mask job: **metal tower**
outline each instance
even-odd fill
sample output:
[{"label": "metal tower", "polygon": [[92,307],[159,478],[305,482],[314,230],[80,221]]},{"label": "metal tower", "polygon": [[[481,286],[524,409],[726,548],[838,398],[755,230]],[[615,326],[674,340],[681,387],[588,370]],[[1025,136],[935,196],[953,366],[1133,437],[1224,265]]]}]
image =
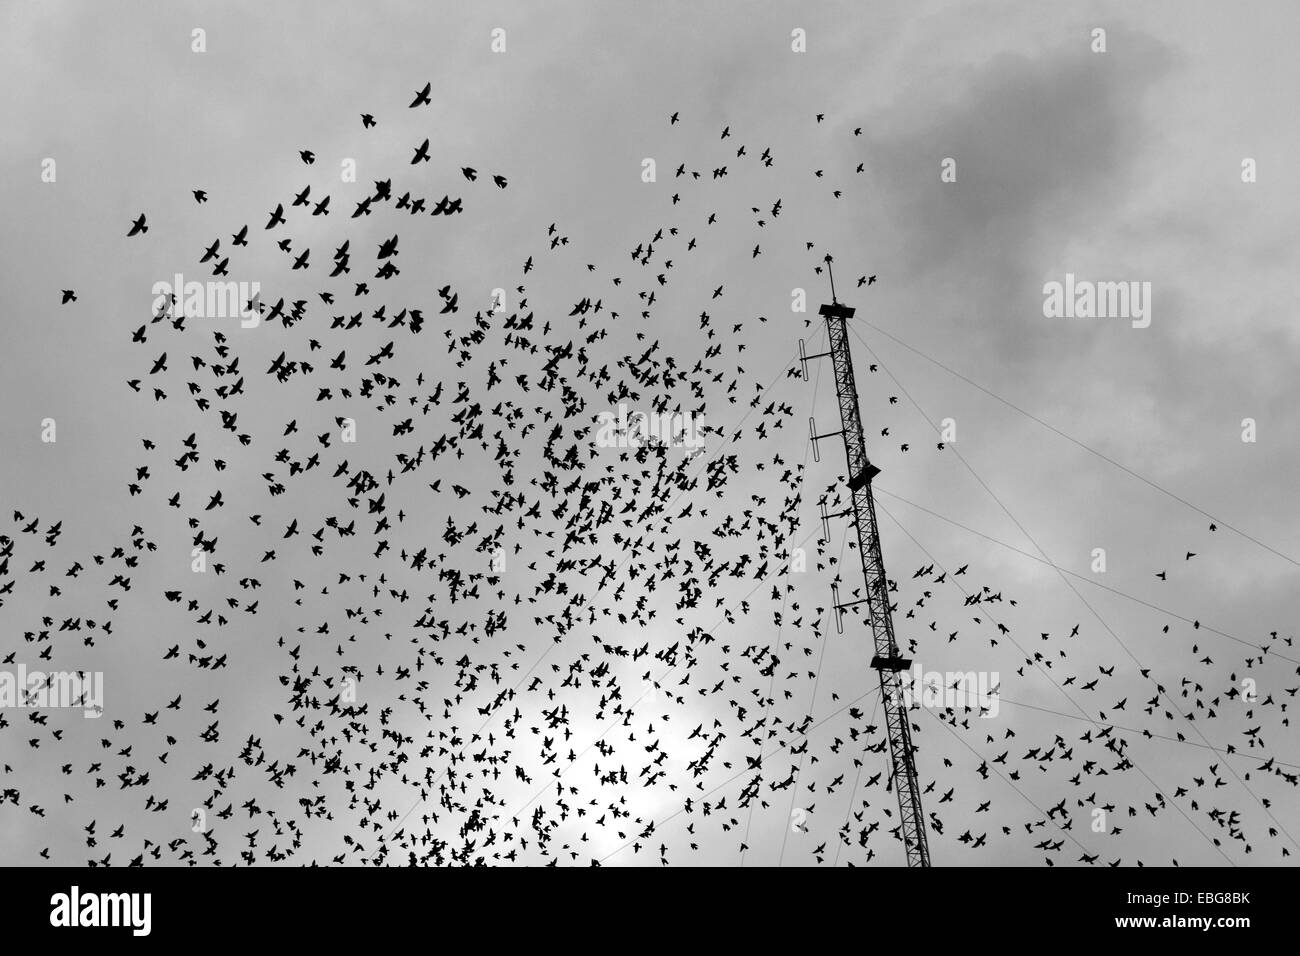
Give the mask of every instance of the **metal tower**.
[{"label": "metal tower", "polygon": [[856,310],[837,302],[832,279],[832,303],[820,306],[819,313],[825,317],[830,351],[807,357],[802,339],[798,346],[806,382],[808,360],[830,356],[833,362],[842,430],[818,436],[813,419],[809,422],[815,460],[819,460],[817,440],[842,434],[848,465],[848,485],[853,507],[835,515],[822,514],[823,524],[829,516],[850,515],[856,528],[867,597],[855,602],[839,603],[838,587],[832,584],[837,631],[842,632],[842,613],[845,608],[865,602],[876,649],[870,665],[878,671],[891,755],[891,779],[898,795],[900,827],[909,867],[929,867],[930,859],[906,704],[903,698],[900,673],[910,670],[911,660],[902,657],[895,640],[888,590],[870,481],[881,471],[867,458],[846,325]]}]

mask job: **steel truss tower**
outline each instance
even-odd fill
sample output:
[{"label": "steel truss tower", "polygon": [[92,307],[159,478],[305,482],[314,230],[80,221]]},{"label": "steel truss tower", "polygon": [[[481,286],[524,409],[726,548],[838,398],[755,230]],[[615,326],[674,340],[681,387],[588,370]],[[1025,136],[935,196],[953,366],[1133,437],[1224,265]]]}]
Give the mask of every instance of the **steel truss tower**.
[{"label": "steel truss tower", "polygon": [[[838,630],[842,633],[842,611],[848,607],[865,602],[876,649],[870,665],[878,672],[886,720],[891,759],[891,778],[898,797],[901,833],[909,867],[929,867],[930,859],[906,703],[903,698],[900,674],[909,670],[912,662],[900,655],[893,630],[888,590],[871,485],[872,479],[881,471],[868,459],[860,416],[846,323],[856,310],[836,302],[833,295],[833,303],[819,307],[828,331],[829,351],[812,356],[804,355],[804,343],[800,340],[800,356],[806,381],[808,360],[830,356],[833,362],[844,445],[848,464],[848,485],[853,507],[834,516],[823,512],[822,520],[839,515],[851,515],[856,528],[866,590],[864,599],[840,604],[836,585],[833,610]],[[815,460],[819,460],[816,441],[838,433],[819,434],[810,418],[810,428]]]}]

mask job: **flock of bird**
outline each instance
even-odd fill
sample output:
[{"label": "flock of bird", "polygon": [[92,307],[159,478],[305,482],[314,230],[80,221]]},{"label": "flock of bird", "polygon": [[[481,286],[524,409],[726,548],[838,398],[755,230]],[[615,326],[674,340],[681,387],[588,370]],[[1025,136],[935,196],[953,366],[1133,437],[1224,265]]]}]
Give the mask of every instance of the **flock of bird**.
[{"label": "flock of bird", "polygon": [[[167,408],[166,424],[134,436],[139,464],[120,481],[119,532],[108,542],[74,542],[61,517],[14,503],[0,534],[0,593],[4,666],[78,669],[86,651],[128,646],[119,620],[133,620],[150,679],[123,692],[109,673],[102,719],[42,708],[0,710],[0,819],[37,835],[31,862],[113,865],[366,864],[901,863],[902,851],[865,620],[851,609],[842,639],[831,625],[830,582],[852,603],[862,584],[850,539],[820,530],[817,511],[848,507],[841,474],[812,472],[803,423],[812,394],[795,357],[795,335],[816,336],[817,324],[738,314],[728,292],[745,277],[709,275],[691,257],[757,259],[775,249],[820,276],[828,251],[784,229],[783,177],[809,177],[839,200],[870,161],[807,169],[729,127],[680,141],[664,193],[663,219],[610,261],[559,222],[537,224],[534,252],[515,266],[503,301],[448,281],[420,302],[401,278],[406,251],[510,198],[508,175],[441,159],[427,136],[372,185],[332,186],[310,148],[298,153],[307,182],[266,198],[264,221],[219,220],[222,196],[192,191],[210,240],[193,257],[216,278],[239,274],[256,252],[284,265],[245,306],[261,315],[257,329],[187,317],[177,296],[123,331],[140,358],[122,377],[123,401]],[[1236,641],[1171,618],[1159,667],[1093,662],[1103,629],[1088,622],[1042,632],[1029,602],[964,563],[950,570],[931,557],[890,581],[896,628],[910,655],[937,660],[955,644],[970,671],[1003,659],[1001,719],[981,719],[977,705],[911,712],[934,863],[1169,864],[1195,847],[1221,862],[1279,862],[1295,848],[1280,816],[1295,802],[1300,766],[1282,759],[1300,670],[1278,630]],[[901,406],[875,363],[859,379],[872,453],[945,452]],[[598,448],[593,420],[618,405],[705,422],[699,453],[652,441]],[[121,229],[123,242],[156,244],[167,227],[145,209]],[[748,358],[745,346],[774,338],[790,346],[784,368]],[[408,119],[433,103],[429,83],[396,107]],[[886,542],[886,561],[900,569],[903,538]],[[1241,700],[1245,676],[1259,677],[1259,699]],[[358,136],[392,120],[363,113]],[[302,237],[333,234],[327,249]],[[865,268],[854,289],[877,283]]]}]

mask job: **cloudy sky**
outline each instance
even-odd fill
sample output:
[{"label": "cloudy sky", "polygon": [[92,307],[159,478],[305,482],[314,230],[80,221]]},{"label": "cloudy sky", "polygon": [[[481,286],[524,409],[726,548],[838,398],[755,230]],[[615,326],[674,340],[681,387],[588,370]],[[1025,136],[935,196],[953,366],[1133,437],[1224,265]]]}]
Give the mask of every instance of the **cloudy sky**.
[{"label": "cloudy sky", "polygon": [[[810,459],[805,420],[838,428],[829,368],[809,382],[784,376],[801,337],[821,351],[815,306],[830,296],[821,256],[833,253],[839,298],[857,307],[852,338],[887,565],[900,586],[896,628],[928,670],[998,672],[1004,694],[999,716],[950,733],[931,712],[914,718],[927,811],[956,787],[931,846],[936,865],[1040,864],[1058,819],[1022,835],[1066,796],[1082,852],[1131,863],[1278,864],[1300,830],[1294,788],[1242,752],[1257,725],[1279,766],[1300,764],[1300,748],[1280,706],[1298,680],[1288,643],[1250,670],[1269,706],[1254,711],[1226,697],[1273,630],[1289,639],[1300,608],[1300,384],[1295,299],[1297,202],[1293,2],[972,3],[914,1],[881,3],[540,4],[320,3],[8,3],[0,10],[1,260],[6,318],[0,326],[0,482],[17,586],[0,609],[0,652],[39,667],[41,616],[104,618],[105,581],[31,575],[46,546],[20,527],[64,522],[51,571],[130,544],[137,523],[154,542],[96,646],[56,634],[52,661],[106,673],[106,718],[96,722],[55,712],[43,726],[14,709],[0,735],[1,785],[23,795],[0,810],[0,861],[128,861],[150,840],[197,839],[187,816],[212,790],[191,778],[204,763],[240,767],[224,804],[256,798],[301,829],[297,862],[369,859],[376,838],[348,789],[303,771],[279,788],[239,757],[250,735],[284,764],[309,745],[285,714],[283,638],[323,669],[348,663],[408,668],[416,607],[356,623],[347,589],[320,593],[343,570],[402,575],[396,555],[370,559],[373,540],[257,566],[268,544],[247,515],[283,528],[301,508],[305,532],[344,506],[323,477],[270,500],[262,478],[291,418],[310,436],[332,427],[313,387],[277,388],[262,372],[282,349],[307,359],[306,337],[326,338],[317,366],[333,357],[324,306],[304,328],[225,328],[249,380],[238,429],[256,435],[250,453],[184,395],[192,354],[215,359],[207,326],[172,340],[166,402],[129,390],[164,346],[130,341],[149,314],[152,284],[180,272],[204,280],[203,248],[250,222],[253,241],[230,275],[314,304],[329,251],[348,237],[358,255],[401,230],[403,275],[384,289],[390,308],[422,306],[433,329],[401,346],[392,375],[466,381],[435,317],[444,284],[461,292],[458,336],[498,286],[515,292],[525,258],[539,262],[526,294],[540,324],[565,325],[578,298],[603,294],[634,319],[655,279],[627,253],[672,226],[711,237],[677,258],[644,342],[629,329],[586,347],[598,367],[654,341],[689,365],[708,349],[696,316],[708,308],[728,346],[728,376],[710,387],[706,421],[730,433],[758,387],[795,410],[784,428],[748,445],[728,496],[776,521],[784,493],[762,461],[808,465],[796,537],[820,533],[815,496],[843,472],[834,440]],[[685,737],[697,723],[738,721],[723,695],[689,699],[640,731],[672,751],[663,783],[628,791],[629,808],[675,861],[725,865],[901,862],[897,843],[856,837],[894,798],[865,780],[886,765],[881,753],[850,754],[846,721],[883,725],[840,712],[875,686],[865,622],[793,632],[764,609],[722,624],[694,682],[730,677],[728,655],[774,643],[799,676],[772,707],[789,727],[812,715],[807,755],[780,753],[752,809],[736,810],[746,743],[731,735],[705,781],[736,827],[680,812],[694,786]],[[606,726],[589,698],[559,685],[593,638],[574,632],[549,653],[527,612],[488,648],[462,641],[437,653],[509,665],[512,644],[574,711],[571,748],[582,752]],[[191,578],[189,517],[220,487],[228,504],[202,527],[222,539],[221,559],[262,579],[262,610],[214,636],[163,591],[220,607],[232,582]],[[1079,765],[1021,766],[1019,781],[976,772],[982,760],[1080,737],[1100,714],[1124,728],[1136,771],[1071,785]],[[372,692],[409,734],[474,732],[484,702],[451,667],[429,669],[428,721],[399,687]],[[432,144],[418,194],[467,196],[464,217],[345,219],[376,179],[411,174],[407,157],[426,136]],[[1082,279],[1151,283],[1151,320],[1045,317],[1044,283]],[[333,214],[290,227],[316,261],[304,275],[261,232],[269,211],[308,184],[334,197]],[[709,594],[697,619],[675,626],[677,580],[660,581],[655,625],[607,640],[660,650],[721,616]],[[996,606],[1016,645],[940,585],[911,577],[932,563],[1017,601]],[[508,813],[560,815],[551,791],[526,804],[551,771],[532,754],[536,782],[499,785]],[[472,522],[481,510],[409,495],[400,502],[435,542],[449,516]],[[607,827],[591,834],[578,862],[655,863]],[[165,649],[214,639],[235,673],[164,665]],[[488,455],[459,464],[443,459],[426,477],[488,490],[494,477]],[[388,423],[355,414],[373,444],[350,455],[378,474],[393,466]],[[785,601],[825,611],[834,570],[816,567],[811,563]],[[1120,835],[1090,831],[1092,794],[1143,815]],[[1157,680],[1186,712],[1219,698],[1195,724],[1142,712]],[[140,720],[182,693],[174,753]],[[151,772],[151,786],[95,788],[85,766],[100,759],[107,774]],[[237,863],[252,821],[219,822],[220,859]],[[839,521],[826,544],[850,589],[859,584]],[[84,845],[89,820],[128,827],[121,847]],[[1206,815],[1213,806],[1240,812],[1252,853]],[[203,750],[204,704],[221,699],[222,745]],[[193,431],[205,457],[201,476],[170,467]],[[394,337],[377,328],[347,347],[356,362]],[[386,779],[384,813],[411,808],[410,789]],[[1174,796],[1210,772],[1226,781],[1206,799]],[[591,590],[592,603],[631,615],[637,588],[622,598]],[[581,843],[585,827],[568,817],[555,824],[556,843]],[[454,844],[463,812],[422,824]],[[303,816],[298,800],[328,794],[332,818]],[[525,727],[555,703],[519,698]],[[596,751],[576,759],[573,787],[591,778]],[[709,530],[694,516],[678,532],[686,546]],[[146,495],[127,495],[144,463],[154,472]],[[567,258],[548,249],[550,224],[569,239]],[[1077,688],[1112,666],[1116,675],[1090,696]],[[546,548],[523,539],[518,574]],[[780,198],[784,211],[756,232],[755,218]],[[744,598],[748,585],[721,583],[719,601]],[[991,835],[979,851],[956,839],[964,830]],[[807,289],[809,314],[791,313],[793,289]],[[538,375],[541,362],[523,355],[508,370]],[[382,757],[354,753],[359,781]],[[359,183],[339,182],[342,160],[355,159]],[[835,832],[863,812],[841,854]],[[543,462],[522,457],[520,475],[541,478]],[[622,678],[637,688],[646,665],[628,664]],[[644,158],[657,160],[657,183],[641,182]],[[55,419],[58,442],[41,442],[42,420]],[[806,31],[807,53],[791,51],[792,30]],[[406,108],[427,81],[432,104]],[[151,232],[125,239],[141,211]],[[1159,794],[1178,808],[1147,814]],[[767,791],[796,766],[797,784]],[[259,853],[278,841],[263,822]],[[935,448],[947,418],[956,440]],[[804,832],[788,821],[813,806]]]}]

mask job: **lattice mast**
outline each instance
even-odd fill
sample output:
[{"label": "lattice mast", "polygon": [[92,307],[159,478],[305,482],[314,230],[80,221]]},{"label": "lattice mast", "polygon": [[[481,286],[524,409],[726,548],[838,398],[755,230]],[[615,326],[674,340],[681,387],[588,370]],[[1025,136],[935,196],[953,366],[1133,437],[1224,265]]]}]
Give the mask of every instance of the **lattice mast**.
[{"label": "lattice mast", "polygon": [[[800,340],[800,355],[806,381],[808,360],[829,356],[833,362],[842,430],[819,435],[811,418],[810,429],[815,460],[819,460],[817,440],[842,434],[847,461],[851,508],[832,516],[823,510],[822,519],[851,515],[856,530],[866,588],[864,599],[840,604],[837,586],[833,585],[834,597],[833,610],[838,631],[842,633],[842,610],[865,602],[876,651],[870,664],[878,672],[886,720],[891,759],[891,778],[898,797],[901,833],[905,847],[908,866],[927,867],[931,864],[906,704],[903,698],[900,674],[909,671],[912,662],[901,655],[895,639],[871,482],[880,471],[868,458],[859,409],[846,322],[856,310],[837,301],[831,277],[832,303],[820,306],[819,314],[825,317],[830,351],[811,356],[804,355],[804,343]],[[825,257],[829,273],[831,258]]]}]

